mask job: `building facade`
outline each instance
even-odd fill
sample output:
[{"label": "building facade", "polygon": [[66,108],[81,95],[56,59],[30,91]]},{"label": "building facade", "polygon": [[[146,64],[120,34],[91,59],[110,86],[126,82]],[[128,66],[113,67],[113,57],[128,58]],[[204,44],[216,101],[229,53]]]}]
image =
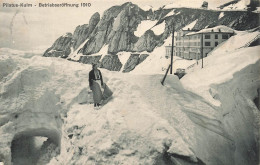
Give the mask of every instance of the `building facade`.
[{"label": "building facade", "polygon": [[[200,30],[202,31],[181,30],[177,32],[177,36],[175,37],[174,54],[176,56],[178,56],[185,59],[197,59],[197,60],[201,59],[203,54],[203,57],[207,57],[208,53],[212,51],[215,47],[226,40],[231,37],[234,33],[233,29],[223,26],[217,26],[217,27],[206,29]],[[170,51],[169,50],[169,46],[167,46],[166,49],[166,54],[172,52]]]}]

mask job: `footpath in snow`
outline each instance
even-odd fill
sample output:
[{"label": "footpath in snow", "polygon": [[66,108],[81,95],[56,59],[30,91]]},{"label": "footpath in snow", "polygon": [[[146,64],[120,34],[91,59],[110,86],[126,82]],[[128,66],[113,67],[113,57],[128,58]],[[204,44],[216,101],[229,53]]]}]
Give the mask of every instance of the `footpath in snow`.
[{"label": "footpath in snow", "polygon": [[[257,151],[256,142],[257,137],[256,122],[259,112],[253,102],[257,94],[256,90],[259,86],[259,61],[259,46],[246,48],[234,49],[228,53],[213,53],[205,59],[205,67],[202,69],[195,65],[181,81],[175,76],[169,74],[163,87],[160,82],[163,77],[162,68],[167,61],[160,56],[151,56],[145,61],[136,67],[136,72],[129,73],[113,72],[101,69],[105,82],[114,93],[112,99],[98,111],[93,108],[92,94],[88,86],[88,74],[91,69],[90,65],[72,62],[59,58],[34,57],[30,58],[25,57],[23,53],[19,52],[14,53],[10,50],[6,50],[0,59],[0,155],[7,162],[25,159],[25,157],[15,158],[13,154],[22,152],[16,147],[11,147],[20,139],[36,136],[43,136],[51,140],[53,144],[41,150],[37,164],[50,161],[50,164],[176,164],[180,163],[193,164],[208,164],[212,165],[225,164],[255,164]],[[155,66],[155,62],[160,63],[158,68],[154,67],[153,73],[149,72],[147,65],[151,67]],[[158,54],[161,48],[157,48]],[[243,79],[245,83],[240,83]]]}]

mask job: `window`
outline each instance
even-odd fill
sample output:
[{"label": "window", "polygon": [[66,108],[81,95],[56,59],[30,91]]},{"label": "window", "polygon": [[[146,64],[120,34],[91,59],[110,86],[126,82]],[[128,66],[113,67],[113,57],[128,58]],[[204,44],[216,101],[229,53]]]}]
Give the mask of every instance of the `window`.
[{"label": "window", "polygon": [[218,42],[215,42],[215,46],[219,45],[218,44]]},{"label": "window", "polygon": [[228,35],[226,34],[222,34],[222,39],[228,39]]},{"label": "window", "polygon": [[210,35],[205,35],[205,39],[210,39]]},{"label": "window", "polygon": [[215,34],[215,39],[218,39],[218,34]]},{"label": "window", "polygon": [[210,46],[210,42],[205,42],[205,46]]}]

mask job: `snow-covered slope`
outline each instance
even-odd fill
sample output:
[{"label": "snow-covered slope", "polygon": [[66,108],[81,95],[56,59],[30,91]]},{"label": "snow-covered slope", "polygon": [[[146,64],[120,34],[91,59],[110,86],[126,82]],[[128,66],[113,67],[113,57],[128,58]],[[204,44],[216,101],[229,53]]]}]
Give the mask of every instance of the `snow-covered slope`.
[{"label": "snow-covered slope", "polygon": [[212,84],[219,84],[229,80],[232,78],[233,74],[245,67],[245,66],[256,63],[257,60],[259,60],[259,55],[260,47],[251,47],[243,49],[240,48],[248,44],[260,34],[257,30],[256,32],[236,32],[237,34],[233,36],[225,42],[217,47],[214,51],[212,51],[208,57],[204,59],[204,67],[205,68],[201,69],[201,60],[199,64],[200,65],[196,65],[187,72],[191,72],[181,80],[184,86],[189,89],[197,93],[210,101],[216,105],[218,105],[221,103],[217,100],[214,100],[210,94],[209,88],[210,90]]},{"label": "snow-covered slope", "polygon": [[[174,164],[180,162],[190,164],[210,164],[214,165],[223,164],[248,164],[257,162],[250,156],[244,156],[244,152],[250,150],[250,155],[255,155],[256,149],[252,145],[256,145],[257,134],[255,134],[255,116],[259,115],[259,111],[253,111],[257,107],[250,101],[244,102],[242,97],[243,104],[239,106],[239,110],[243,112],[243,106],[251,106],[242,113],[255,113],[254,115],[240,116],[234,111],[232,116],[223,118],[222,114],[230,112],[228,106],[232,106],[237,100],[235,96],[227,102],[227,93],[218,92],[218,88],[211,88],[212,97],[216,96],[225,107],[215,107],[203,99],[204,93],[211,84],[222,84],[232,80],[237,83],[236,79],[232,79],[233,74],[251,65],[251,69],[243,71],[243,75],[254,73],[251,77],[247,77],[250,84],[244,83],[236,88],[253,91],[243,97],[247,98],[254,97],[254,91],[260,79],[252,76],[259,73],[254,64],[260,59],[256,54],[260,47],[251,47],[238,50],[226,56],[219,54],[209,56],[205,62],[205,68],[195,70],[184,77],[181,83],[176,76],[168,75],[164,87],[160,82],[164,75],[146,72],[146,74],[130,74],[109,71],[101,69],[105,81],[114,93],[112,99],[98,111],[93,109],[92,94],[88,86],[88,76],[91,66],[78,63],[73,63],[61,58],[46,58],[37,56],[30,59],[19,56],[13,56],[7,53],[1,56],[0,69],[2,77],[0,81],[0,102],[1,106],[0,113],[0,154],[7,165],[11,160],[16,161],[19,157],[12,157],[14,153],[21,152],[18,147],[11,148],[14,139],[30,136],[45,136],[55,142],[55,147],[49,146],[49,155],[42,149],[38,162],[47,162],[54,156],[50,164],[155,164]],[[159,57],[150,58],[158,63],[141,63],[137,69],[144,73],[145,65],[152,67],[161,66]],[[238,124],[241,117],[251,121],[245,127],[241,127],[241,131],[234,131],[233,127]],[[17,64],[7,72],[3,72],[12,63]],[[187,91],[186,88],[193,90],[199,95]],[[60,149],[60,155],[56,156],[58,152]],[[247,134],[242,136],[240,132]],[[256,81],[251,81],[252,77]]]}]

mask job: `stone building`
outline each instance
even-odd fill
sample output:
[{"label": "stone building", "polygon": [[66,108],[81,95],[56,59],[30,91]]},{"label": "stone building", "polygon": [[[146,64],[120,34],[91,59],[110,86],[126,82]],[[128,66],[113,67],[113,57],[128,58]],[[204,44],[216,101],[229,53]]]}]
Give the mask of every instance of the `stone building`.
[{"label": "stone building", "polygon": [[234,30],[228,27],[224,26],[216,26],[218,27],[204,29],[200,31],[188,30],[181,30],[177,32],[177,36],[175,38],[174,52],[175,56],[178,56],[187,59],[201,59],[203,54],[203,57],[207,57],[208,53],[212,51],[215,47],[229,38],[234,34]]}]

